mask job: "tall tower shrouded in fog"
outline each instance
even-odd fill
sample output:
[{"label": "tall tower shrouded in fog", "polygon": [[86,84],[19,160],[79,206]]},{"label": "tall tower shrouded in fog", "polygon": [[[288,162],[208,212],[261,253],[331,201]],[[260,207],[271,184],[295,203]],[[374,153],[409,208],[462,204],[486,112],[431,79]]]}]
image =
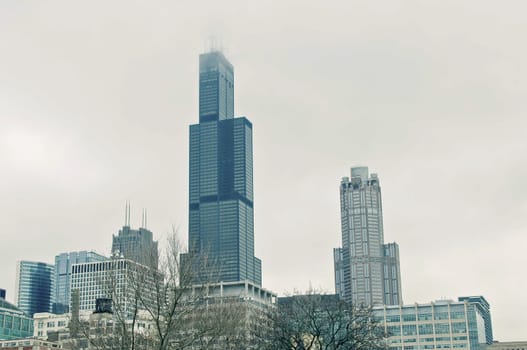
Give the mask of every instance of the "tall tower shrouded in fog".
[{"label": "tall tower shrouded in fog", "polygon": [[390,305],[402,304],[398,245],[394,243],[384,244],[384,238],[382,205],[380,181],[376,174],[369,175],[367,167],[352,167],[351,172],[351,178],[345,177],[341,180],[340,191],[342,242],[342,248],[334,249],[335,271],[335,282],[336,292],[347,301],[358,304],[375,305],[385,304]]},{"label": "tall tower shrouded in fog", "polygon": [[232,65],[221,52],[216,51],[200,55],[199,62],[199,122],[217,121],[234,118],[234,70]]},{"label": "tall tower shrouded in fog", "polygon": [[189,188],[189,254],[182,255],[182,264],[188,264],[192,261],[201,261],[196,266],[197,271],[193,283],[248,281],[261,286],[261,261],[254,256],[253,172],[252,123],[244,117],[234,118],[234,80],[233,67],[221,52],[214,51],[200,55],[199,82],[199,124],[190,125]]}]

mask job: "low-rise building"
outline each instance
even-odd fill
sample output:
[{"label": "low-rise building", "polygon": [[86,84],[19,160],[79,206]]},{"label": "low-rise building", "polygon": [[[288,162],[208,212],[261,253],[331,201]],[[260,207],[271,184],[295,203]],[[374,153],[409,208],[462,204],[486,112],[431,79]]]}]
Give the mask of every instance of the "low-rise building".
[{"label": "low-rise building", "polygon": [[5,341],[0,341],[0,349],[7,350],[44,350],[61,349],[62,347],[60,343],[54,342],[46,341],[38,339],[29,339],[20,339]]},{"label": "low-rise building", "polygon": [[389,350],[453,349],[482,350],[493,342],[491,320],[488,302],[481,296],[475,297],[459,297],[458,301],[444,300],[423,304],[374,307],[373,312],[376,318],[383,324],[388,335]]},{"label": "low-rise building", "polygon": [[33,318],[34,332],[33,336],[36,338],[45,340],[48,339],[48,332],[58,332],[67,329],[71,317],[70,314],[60,314],[60,315],[49,313],[35,313]]},{"label": "low-rise building", "polygon": [[17,307],[4,299],[0,298],[0,340],[9,340],[33,336],[33,321],[30,317]]},{"label": "low-rise building", "polygon": [[486,350],[527,350],[527,341],[519,341],[499,342],[497,341],[492,344],[488,346],[487,346]]}]

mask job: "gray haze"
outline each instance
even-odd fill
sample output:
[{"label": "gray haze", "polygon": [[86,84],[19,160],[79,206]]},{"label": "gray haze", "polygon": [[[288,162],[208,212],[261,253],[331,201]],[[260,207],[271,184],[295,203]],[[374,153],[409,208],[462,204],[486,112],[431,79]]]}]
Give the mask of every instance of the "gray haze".
[{"label": "gray haze", "polygon": [[220,38],[235,69],[236,115],[245,115],[254,123],[256,255],[262,259],[264,287],[280,293],[313,286],[333,291],[332,247],[340,246],[339,182],[352,165],[366,165],[381,177],[386,240],[400,243],[403,297],[405,304],[466,295],[483,295],[490,301],[496,340],[525,340],[527,319],[526,277],[527,155],[526,127],[527,51],[525,44],[527,2],[523,1],[398,0],[374,1],[209,1],[4,1],[0,4],[0,217],[2,225],[0,248],[0,287],[8,288],[8,299],[13,300],[16,260],[27,259],[51,262],[58,252],[87,249],[109,254],[112,236],[124,222],[124,202],[132,201],[132,226],[139,226],[142,207],[149,209],[149,227],[161,242],[174,225],[186,239],[188,207],[188,125],[198,121],[198,57],[211,33]]}]

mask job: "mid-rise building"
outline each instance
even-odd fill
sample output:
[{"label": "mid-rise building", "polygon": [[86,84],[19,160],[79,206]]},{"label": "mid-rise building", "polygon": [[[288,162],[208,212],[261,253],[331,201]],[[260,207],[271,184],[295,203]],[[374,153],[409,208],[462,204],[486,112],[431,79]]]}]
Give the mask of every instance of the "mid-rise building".
[{"label": "mid-rise building", "polygon": [[134,311],[135,306],[135,292],[140,293],[142,299],[138,306],[141,309],[141,302],[147,302],[150,294],[154,289],[153,275],[155,271],[132,260],[120,258],[116,258],[101,262],[95,262],[76,264],[72,265],[71,284],[71,288],[72,292],[78,289],[79,301],[79,311],[94,311],[96,307],[96,299],[111,298],[114,304],[113,309],[115,313],[120,313],[121,317],[128,318]]},{"label": "mid-rise building", "polygon": [[[262,340],[261,335],[267,333],[262,330],[270,326],[268,316],[274,309],[278,298],[275,294],[248,281],[224,282],[201,285],[195,285],[189,289],[186,300],[179,306],[184,310],[190,306],[192,312],[188,313],[182,329],[183,333],[192,334],[196,333],[198,337],[193,337],[195,342],[191,348],[196,349],[208,348],[215,349],[238,349],[255,350],[259,349],[258,342]],[[198,335],[204,334],[210,329],[216,328],[218,333],[211,337]],[[188,307],[185,302],[190,303]]]},{"label": "mid-rise building", "polygon": [[402,303],[401,283],[399,259],[399,249],[397,243],[384,244],[384,235],[381,190],[378,174],[369,174],[367,167],[352,167],[351,172],[351,178],[345,177],[341,180],[340,191],[342,242],[342,248],[338,248],[334,251],[335,273],[335,292],[348,302],[355,304],[376,305],[396,305]]},{"label": "mid-rise building", "polygon": [[261,285],[261,261],[254,256],[254,223],[252,125],[250,121],[244,117],[234,118],[234,68],[221,52],[214,51],[200,55],[199,124],[190,125],[189,192],[189,254],[182,255],[182,264],[195,264],[196,276],[194,283],[248,281],[256,285]]},{"label": "mid-rise building", "polygon": [[69,306],[71,299],[70,281],[71,273],[71,266],[75,264],[82,263],[101,261],[107,260],[107,258],[92,251],[81,251],[77,252],[73,252],[61,253],[55,257],[55,268],[54,272],[55,288],[53,308],[53,314],[63,314],[69,312]]},{"label": "mid-rise building", "polygon": [[388,341],[388,349],[393,350],[449,349],[484,350],[486,346],[492,344],[492,327],[490,320],[489,303],[481,296],[476,297],[458,298],[458,301],[444,300],[423,304],[382,306],[374,307],[373,312],[375,318],[381,322],[389,336]]},{"label": "mid-rise building", "polygon": [[0,297],[0,340],[9,340],[29,337],[33,335],[33,321],[26,313],[4,299]]},{"label": "mid-rise building", "polygon": [[38,312],[51,312],[54,293],[54,266],[43,262],[23,261],[19,261],[17,265],[15,289],[15,302],[21,310],[30,316]]},{"label": "mid-rise building", "polygon": [[130,227],[130,207],[127,205],[125,224],[119,231],[117,235],[113,235],[112,246],[112,255],[116,255],[136,262],[142,265],[148,266],[154,269],[157,269],[158,261],[158,242],[153,240],[153,233],[145,227],[146,225],[146,213],[143,213],[142,227],[136,230]]}]

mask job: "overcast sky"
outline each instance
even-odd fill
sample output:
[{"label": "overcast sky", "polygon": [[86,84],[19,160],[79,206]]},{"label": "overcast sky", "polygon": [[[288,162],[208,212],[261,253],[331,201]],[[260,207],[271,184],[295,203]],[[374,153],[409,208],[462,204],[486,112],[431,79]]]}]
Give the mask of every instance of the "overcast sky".
[{"label": "overcast sky", "polygon": [[198,121],[198,57],[211,35],[221,39],[226,55],[235,67],[235,113],[250,118],[254,126],[255,248],[263,263],[263,286],[280,294],[314,287],[333,292],[332,249],[340,245],[339,183],[353,165],[364,165],[379,174],[383,193],[385,239],[400,244],[403,299],[406,304],[467,295],[484,295],[491,304],[495,340],[526,340],[527,328],[527,234],[527,135],[526,2],[473,0],[299,1],[39,1],[3,0],[0,5],[0,287],[8,289],[8,299],[13,300],[16,261],[21,259],[52,262],[56,253],[86,249],[110,254],[111,238],[124,223],[124,202],[132,201],[132,226],[140,226],[142,207],[149,209],[149,227],[161,242],[174,225],[186,240],[188,215],[188,127]]}]

